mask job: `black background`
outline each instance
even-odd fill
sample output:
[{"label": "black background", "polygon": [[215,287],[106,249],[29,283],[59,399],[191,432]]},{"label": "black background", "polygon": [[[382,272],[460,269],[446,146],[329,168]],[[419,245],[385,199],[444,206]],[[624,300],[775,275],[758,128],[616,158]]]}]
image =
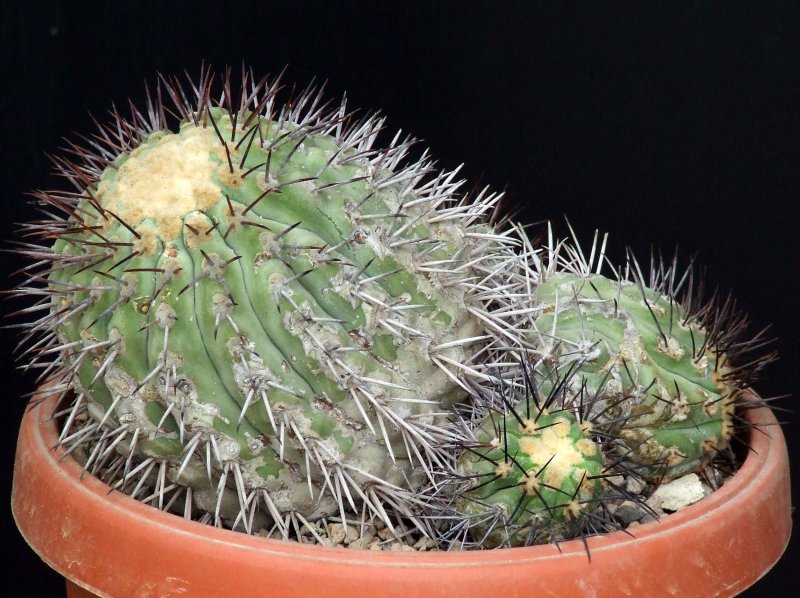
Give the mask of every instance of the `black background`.
[{"label": "black background", "polygon": [[[612,257],[621,258],[627,245],[646,260],[653,246],[670,254],[676,245],[708,267],[709,284],[733,291],[758,328],[772,323],[781,357],[757,388],[765,396],[796,392],[799,329],[796,287],[798,255],[796,206],[800,155],[798,80],[800,13],[793,4],[760,3],[599,5],[595,3],[353,2],[158,3],[136,2],[94,6],[87,2],[4,2],[0,34],[2,41],[0,236],[10,238],[16,222],[34,217],[22,193],[55,185],[45,153],[57,152],[62,136],[93,130],[88,112],[101,116],[112,103],[143,97],[144,81],[153,81],[155,71],[196,74],[203,59],[216,67],[250,65],[259,76],[287,68],[286,79],[301,85],[327,79],[329,96],[338,97],[346,90],[351,106],[385,113],[390,129],[402,128],[423,139],[443,168],[465,163],[462,175],[508,191],[509,205],[521,207],[520,219],[527,222],[554,219],[565,233],[564,214],[587,243],[595,227],[611,233]],[[58,596],[63,583],[23,544],[6,509],[3,514],[3,596]],[[14,370],[12,358],[13,337],[2,332],[3,414],[0,418],[3,504],[8,505],[16,429],[25,405],[19,397],[33,388],[33,379]],[[798,590],[798,573],[794,563],[800,552],[795,541],[778,566],[747,595],[788,597]],[[787,413],[785,429],[795,464],[798,457],[797,422]],[[2,255],[4,288],[17,283],[7,275],[22,264],[15,256]],[[791,398],[777,403],[791,408]]]}]

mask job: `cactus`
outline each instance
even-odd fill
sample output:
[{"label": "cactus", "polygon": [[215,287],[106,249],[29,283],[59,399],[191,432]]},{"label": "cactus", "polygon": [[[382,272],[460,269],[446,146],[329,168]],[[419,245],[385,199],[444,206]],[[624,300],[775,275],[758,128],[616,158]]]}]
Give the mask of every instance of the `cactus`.
[{"label": "cactus", "polygon": [[691,268],[681,275],[676,264],[655,264],[647,284],[634,258],[610,276],[603,275],[605,240],[586,259],[579,245],[553,241],[535,250],[522,228],[495,219],[501,196],[485,190],[462,195],[457,170],[436,172],[425,152],[417,162],[406,159],[415,140],[397,135],[385,150],[375,146],[384,121],[374,115],[355,121],[343,103],[331,107],[313,87],[279,104],[279,82],[257,81],[243,70],[241,88],[234,92],[229,71],[221,80],[204,68],[196,84],[162,76],[145,109],[124,118],[115,110],[109,123],[53,161],[74,189],[33,193],[44,218],[24,226],[18,252],[34,260],[15,295],[41,301],[16,313],[40,315],[24,325],[27,367],[43,369],[39,379],[60,397],[61,447],[112,488],[185,518],[285,539],[327,541],[315,530],[336,526],[386,527],[395,538],[433,536],[444,547],[514,546],[579,537],[620,527],[609,506],[614,501],[643,500],[619,481],[648,480],[648,487],[691,471],[700,471],[729,450],[743,392],[773,355],[751,356],[766,343],[762,334],[741,342],[747,322],[730,299],[703,304]]},{"label": "cactus", "polygon": [[528,545],[572,537],[595,508],[604,490],[605,464],[600,445],[594,440],[591,422],[580,419],[570,410],[560,408],[554,399],[559,395],[557,390],[543,405],[533,401],[529,393],[523,403],[498,412],[490,411],[475,432],[475,441],[467,446],[458,463],[457,475],[471,482],[458,495],[454,509],[467,520],[471,536],[477,544],[483,547]]},{"label": "cactus", "polygon": [[735,423],[735,407],[757,373],[773,356],[765,355],[751,361],[740,359],[766,342],[762,333],[746,343],[740,340],[747,323],[730,298],[723,302],[715,300],[704,304],[691,267],[681,274],[674,259],[669,265],[654,261],[649,283],[645,281],[641,268],[630,254],[625,268],[615,269],[611,278],[600,273],[606,242],[594,245],[588,261],[578,245],[551,242],[545,255],[533,261],[539,283],[531,297],[532,314],[527,325],[527,342],[536,373],[546,379],[562,368],[574,366],[577,375],[574,382],[595,398],[594,407],[600,420],[624,422],[620,431],[622,456],[646,478],[665,481],[706,468],[718,453],[729,447]]},{"label": "cactus", "polygon": [[[492,330],[493,341],[487,346],[485,361],[493,377],[467,410],[462,408],[455,428],[466,438],[458,446],[464,452],[442,486],[454,498],[441,513],[440,543],[460,547],[519,546],[585,536],[625,526],[613,513],[621,502],[638,504],[639,513],[655,516],[645,501],[658,485],[691,472],[711,473],[710,467],[729,472],[736,462],[731,443],[735,429],[742,426],[741,410],[764,403],[741,398],[774,354],[761,351],[768,342],[763,331],[748,340],[743,335],[749,324],[730,298],[704,302],[692,268],[679,272],[676,259],[667,264],[654,260],[647,285],[639,265],[630,254],[625,269],[613,268],[613,277],[602,275],[607,238],[593,244],[588,260],[578,243],[555,240],[550,229],[547,245],[538,249],[523,236],[526,272],[509,279],[506,330]],[[506,331],[524,331],[518,347]],[[717,477],[708,475],[713,487]]]},{"label": "cactus", "polygon": [[624,527],[613,515],[614,506],[624,501],[637,504],[643,515],[653,515],[645,501],[649,491],[642,477],[623,460],[615,457],[625,447],[620,432],[625,421],[604,417],[596,408],[596,399],[580,381],[579,368],[573,364],[564,372],[550,371],[552,378],[540,379],[534,369],[528,352],[496,347],[490,350],[495,358],[505,357],[502,371],[496,370],[489,393],[473,400],[468,409],[461,407],[456,425],[460,455],[452,470],[446,473],[437,491],[451,500],[433,501],[439,509],[437,530],[440,543],[451,548],[486,548],[524,546],[584,537]]},{"label": "cactus", "polygon": [[[332,108],[311,88],[278,109],[278,84],[258,83],[245,71],[240,94],[234,98],[229,74],[222,82],[221,100],[211,101],[216,77],[206,70],[190,90],[163,76],[144,113],[134,108],[129,121],[118,114],[82,147],[71,144],[72,157],[55,157],[57,169],[76,189],[35,193],[47,219],[31,225],[28,232],[53,246],[27,244],[20,249],[41,265],[16,293],[42,295],[45,315],[29,326],[34,365],[45,367],[44,378],[59,382],[53,391],[72,396],[60,443],[115,489],[187,517],[252,532],[265,528],[286,539],[307,523],[333,516],[342,522],[377,521],[391,528],[409,523],[425,530],[418,491],[449,458],[442,447],[450,438],[443,424],[449,407],[466,396],[470,377],[483,375],[470,364],[483,347],[486,327],[503,328],[503,319],[485,310],[486,300],[498,301],[492,288],[515,259],[512,238],[489,223],[501,196],[484,191],[471,198],[458,193],[457,171],[435,173],[425,153],[419,161],[404,164],[413,140],[396,137],[387,150],[372,147],[384,121],[374,116],[355,122],[342,104]],[[180,123],[170,131],[168,114],[177,113]]]}]

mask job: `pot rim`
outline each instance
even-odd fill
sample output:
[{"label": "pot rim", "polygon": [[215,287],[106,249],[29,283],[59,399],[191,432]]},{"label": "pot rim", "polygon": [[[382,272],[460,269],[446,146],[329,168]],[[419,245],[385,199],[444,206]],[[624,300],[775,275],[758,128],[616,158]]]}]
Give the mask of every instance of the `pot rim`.
[{"label": "pot rim", "polygon": [[[474,551],[397,552],[360,550],[320,546],[253,536],[187,520],[144,504],[118,492],[109,493],[109,487],[93,476],[83,475],[81,465],[71,457],[64,459],[64,448],[52,449],[58,438],[57,424],[49,415],[53,410],[56,396],[50,396],[41,405],[26,412],[21,431],[15,468],[12,511],[21,533],[33,548],[51,567],[80,585],[95,588],[95,583],[81,575],[57,549],[64,542],[47,542],[35,525],[36,515],[29,512],[28,503],[36,501],[25,482],[34,458],[43,462],[49,487],[67,501],[62,505],[71,516],[81,518],[79,530],[70,530],[68,534],[80,533],[97,539],[106,525],[140,526],[153,538],[168,537],[170,545],[199,543],[217,555],[228,548],[235,556],[232,560],[240,565],[272,557],[292,563],[294,567],[330,565],[358,571],[356,575],[370,575],[378,569],[395,571],[394,575],[408,580],[408,569],[439,574],[450,568],[463,574],[471,570],[484,576],[492,570],[535,567],[569,571],[592,564],[618,560],[619,550],[650,551],[657,545],[677,545],[683,535],[731,521],[753,511],[756,504],[771,508],[777,526],[774,541],[754,558],[760,562],[738,582],[727,586],[739,590],[752,584],[778,560],[788,542],[790,532],[788,462],[783,435],[771,411],[764,407],[746,410],[747,420],[760,427],[751,433],[751,450],[741,468],[722,487],[696,503],[657,520],[639,525],[629,533],[618,531],[581,540],[570,540],[559,544]],[[767,519],[762,513],[752,523],[760,527]],[[765,496],[766,486],[775,487],[769,497]],[[42,507],[53,508],[45,499]]]}]

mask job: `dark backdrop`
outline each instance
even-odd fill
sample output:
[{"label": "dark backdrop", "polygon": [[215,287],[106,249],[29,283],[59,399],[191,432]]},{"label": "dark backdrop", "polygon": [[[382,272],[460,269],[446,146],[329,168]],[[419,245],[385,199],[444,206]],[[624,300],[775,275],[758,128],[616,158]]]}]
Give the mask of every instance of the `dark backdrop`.
[{"label": "dark backdrop", "polygon": [[[422,138],[444,168],[464,163],[467,178],[507,189],[510,204],[521,207],[520,218],[528,222],[567,217],[586,241],[596,227],[611,233],[612,257],[622,257],[626,245],[645,258],[653,245],[670,253],[676,245],[707,266],[710,284],[733,290],[758,327],[772,323],[781,357],[758,388],[766,397],[795,391],[798,356],[796,202],[800,154],[797,82],[799,13],[795,6],[770,3],[661,6],[648,2],[602,10],[594,3],[412,2],[274,3],[121,3],[113,9],[84,2],[4,2],[0,26],[2,82],[0,101],[2,165],[2,238],[11,236],[14,222],[33,217],[22,196],[26,190],[54,185],[45,153],[56,151],[64,134],[92,131],[88,112],[101,116],[111,103],[142,96],[144,80],[153,81],[154,71],[197,73],[202,59],[217,67],[251,65],[257,74],[276,73],[288,64],[286,79],[300,84],[327,79],[329,94],[338,98],[346,89],[351,106],[384,112],[390,125]],[[3,512],[3,596],[57,596],[61,583],[20,540],[7,509]],[[8,505],[15,434],[25,404],[18,396],[32,389],[33,381],[14,370],[11,354],[13,339],[3,332],[2,484],[0,495]],[[800,551],[794,542],[785,558],[749,595],[788,596],[799,581],[794,562]],[[786,414],[790,451],[798,458],[797,424]],[[3,281],[19,264],[13,256],[3,255]]]}]

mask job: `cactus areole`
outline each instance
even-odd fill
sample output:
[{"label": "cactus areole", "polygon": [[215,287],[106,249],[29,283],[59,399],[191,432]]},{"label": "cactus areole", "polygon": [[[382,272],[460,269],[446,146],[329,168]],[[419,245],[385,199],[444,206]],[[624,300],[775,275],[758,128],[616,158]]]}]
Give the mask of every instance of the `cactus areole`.
[{"label": "cactus areole", "polygon": [[[333,516],[344,523],[374,519],[391,528],[400,520],[417,522],[417,493],[443,459],[440,446],[447,433],[440,425],[447,407],[465,396],[470,359],[480,349],[486,320],[475,283],[490,277],[510,248],[506,238],[488,224],[499,195],[460,196],[455,172],[434,173],[426,157],[407,165],[404,160],[412,141],[396,138],[386,150],[372,147],[383,121],[373,116],[357,122],[346,114],[344,104],[332,108],[312,89],[277,107],[278,86],[254,82],[248,74],[236,99],[226,78],[220,101],[210,101],[214,77],[206,71],[191,92],[163,77],[147,111],[101,126],[87,150],[72,147],[79,160],[55,158],[59,171],[73,183],[77,192],[40,192],[35,195],[46,211],[62,213],[40,227],[39,235],[56,241],[51,249],[33,248],[51,262],[44,273],[50,313],[34,325],[51,342],[44,354],[58,354],[49,371],[75,394],[60,439],[90,470],[116,488],[156,506],[219,525],[287,537],[306,522]],[[166,114],[178,112],[180,122],[169,129]],[[168,95],[174,105],[168,112],[161,99]]]}]

